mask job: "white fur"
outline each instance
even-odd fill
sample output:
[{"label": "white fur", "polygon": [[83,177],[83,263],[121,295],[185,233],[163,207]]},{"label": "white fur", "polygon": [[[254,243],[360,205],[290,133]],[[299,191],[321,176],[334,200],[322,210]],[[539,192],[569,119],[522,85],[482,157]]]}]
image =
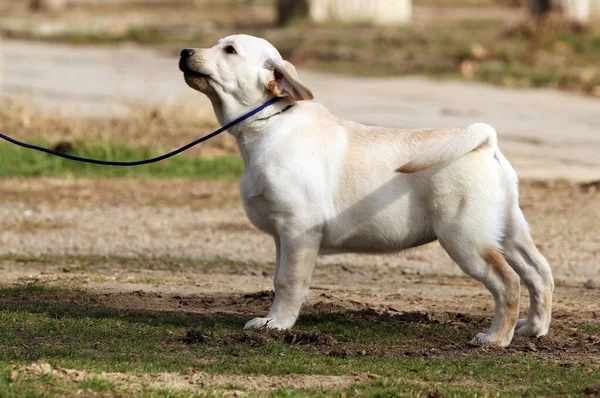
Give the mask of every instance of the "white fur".
[{"label": "white fur", "polygon": [[[200,50],[184,64],[187,69],[209,75],[206,79],[186,72],[186,83],[208,95],[220,122],[224,124],[266,101],[275,93],[286,98],[230,131],[236,138],[246,167],[240,185],[244,208],[251,222],[259,229],[273,236],[276,247],[275,299],[267,317],[250,320],[245,328],[291,328],[296,320],[309,289],[313,268],[318,255],[343,252],[375,253],[394,252],[437,240],[465,272],[486,285],[496,299],[495,319],[487,333],[478,333],[471,343],[507,346],[514,333],[540,337],[548,332],[553,283],[550,267],[531,240],[527,224],[518,206],[517,176],[498,148],[496,133],[488,124],[474,124],[462,132],[453,130],[397,130],[364,126],[337,118],[317,103],[293,101],[313,96],[298,79],[294,67],[288,66],[288,73],[277,73],[272,66],[286,67],[277,50],[265,40],[243,35],[226,37],[211,49]],[[530,317],[517,323],[520,278],[531,292]],[[227,45],[235,45],[237,55],[225,52]],[[288,104],[296,105],[285,113],[277,114]]]},{"label": "white fur", "polygon": [[492,157],[498,148],[497,143],[497,136],[495,130],[489,125],[482,123],[477,123],[470,126],[455,137],[451,139],[443,145],[431,149],[420,154],[398,169],[399,172],[408,172],[412,173],[435,167],[439,167],[447,165],[453,162],[476,149],[484,147],[489,148]]}]

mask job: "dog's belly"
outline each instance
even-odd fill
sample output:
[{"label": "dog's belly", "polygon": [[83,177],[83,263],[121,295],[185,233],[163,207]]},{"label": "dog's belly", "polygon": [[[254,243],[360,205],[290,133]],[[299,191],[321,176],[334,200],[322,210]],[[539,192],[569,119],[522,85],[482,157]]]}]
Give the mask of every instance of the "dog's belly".
[{"label": "dog's belly", "polygon": [[359,202],[337,213],[337,215],[328,219],[325,224],[325,232],[321,252],[325,254],[345,252],[370,253],[390,253],[417,246],[436,240],[432,221],[423,206],[417,203],[410,194],[387,203],[380,200]]},{"label": "dog's belly", "polygon": [[395,253],[407,249],[423,245],[431,242],[437,239],[433,232],[419,236],[412,236],[382,237],[378,235],[376,230],[366,230],[360,232],[334,244],[325,244],[321,247],[320,254],[328,255],[330,254],[351,253],[374,254],[380,254]]}]

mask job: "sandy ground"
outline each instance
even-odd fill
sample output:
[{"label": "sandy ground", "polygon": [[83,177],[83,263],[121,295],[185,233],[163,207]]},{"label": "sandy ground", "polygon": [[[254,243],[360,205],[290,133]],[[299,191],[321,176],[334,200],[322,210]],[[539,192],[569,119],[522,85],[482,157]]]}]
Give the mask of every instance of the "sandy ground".
[{"label": "sandy ground", "polygon": [[[548,90],[518,90],[458,82],[438,81],[415,77],[369,79],[330,75],[301,70],[301,77],[314,92],[317,100],[339,116],[362,123],[396,127],[464,127],[476,122],[487,122],[498,130],[501,147],[522,178],[586,180],[600,179],[600,133],[600,100]],[[103,115],[126,114],[139,105],[187,103],[204,110],[209,106],[205,98],[185,85],[177,68],[177,49],[159,51],[130,46],[92,47],[76,47],[5,40],[2,49],[4,56],[4,72],[0,89],[3,94],[67,113]]]},{"label": "sandy ground", "polygon": [[[209,260],[219,257],[253,263],[273,263],[275,248],[271,239],[251,226],[243,213],[235,183],[195,181],[22,179],[0,179],[0,254],[81,254],[158,257],[167,256]],[[579,286],[590,279],[600,286],[600,225],[597,221],[600,216],[600,193],[595,189],[584,190],[578,185],[564,182],[546,183],[523,183],[521,187],[521,205],[531,224],[534,238],[541,250],[549,259],[559,284]],[[339,255],[323,257],[320,264],[335,264],[360,270],[375,268],[380,272],[399,272],[406,275],[428,275],[461,276],[461,272],[437,244],[433,243],[398,255],[388,256]],[[394,291],[394,282],[383,277],[377,288]],[[259,289],[270,288],[272,282],[266,279]],[[355,289],[361,289],[362,278],[357,278]]]},{"label": "sandy ground", "polygon": [[184,375],[176,373],[143,374],[139,375],[115,372],[88,372],[80,370],[55,367],[45,363],[39,364],[35,363],[20,369],[20,372],[25,375],[38,377],[50,375],[56,380],[75,381],[81,381],[96,378],[110,381],[132,392],[139,392],[143,386],[155,389],[184,390],[202,395],[206,393],[207,386],[213,389],[226,391],[225,396],[243,396],[248,394],[243,391],[237,391],[231,386],[241,386],[256,393],[275,390],[282,388],[313,388],[318,387],[332,389],[340,389],[349,385],[367,381],[376,378],[376,375],[362,374],[356,374],[345,376],[313,375],[298,374],[284,375],[214,375],[201,372],[189,372]]}]

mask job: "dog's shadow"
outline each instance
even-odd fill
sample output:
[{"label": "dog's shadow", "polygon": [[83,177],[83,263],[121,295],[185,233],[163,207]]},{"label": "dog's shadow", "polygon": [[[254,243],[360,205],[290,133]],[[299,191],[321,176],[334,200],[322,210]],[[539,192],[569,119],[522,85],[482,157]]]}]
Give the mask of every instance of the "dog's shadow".
[{"label": "dog's shadow", "polygon": [[[4,319],[14,320],[0,325],[7,356],[26,360],[38,360],[51,347],[70,346],[70,350],[53,352],[49,357],[64,358],[80,355],[93,344],[100,355],[113,351],[127,339],[133,338],[140,342],[148,341],[161,347],[184,345],[210,350],[225,346],[266,347],[271,343],[295,346],[329,356],[351,357],[357,355],[385,356],[394,355],[417,355],[425,347],[443,347],[456,340],[456,350],[472,331],[445,325],[428,314],[415,312],[395,313],[378,312],[368,306],[351,308],[331,303],[319,302],[306,306],[296,327],[291,331],[256,330],[242,331],[243,324],[257,312],[269,308],[273,293],[213,295],[209,296],[195,295],[184,296],[137,292],[107,293],[32,285],[0,289],[0,308],[4,313]],[[384,341],[393,342],[393,350],[379,343]]]}]

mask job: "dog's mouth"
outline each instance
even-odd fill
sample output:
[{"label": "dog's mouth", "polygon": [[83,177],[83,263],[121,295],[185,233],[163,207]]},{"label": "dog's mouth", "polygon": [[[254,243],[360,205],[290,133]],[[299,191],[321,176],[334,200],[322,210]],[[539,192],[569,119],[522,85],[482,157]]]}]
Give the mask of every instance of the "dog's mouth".
[{"label": "dog's mouth", "polygon": [[184,70],[183,72],[185,77],[186,76],[198,78],[209,78],[209,75],[204,74],[197,72],[189,70]]},{"label": "dog's mouth", "polygon": [[189,77],[202,78],[209,78],[210,76],[206,74],[201,73],[191,69],[184,63],[180,61],[179,65],[179,69],[185,74],[183,75]]}]

